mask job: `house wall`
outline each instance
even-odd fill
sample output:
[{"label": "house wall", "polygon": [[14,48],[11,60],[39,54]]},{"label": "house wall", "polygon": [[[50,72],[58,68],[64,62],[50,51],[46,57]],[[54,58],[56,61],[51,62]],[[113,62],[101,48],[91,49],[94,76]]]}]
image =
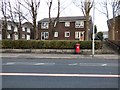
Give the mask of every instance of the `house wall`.
[{"label": "house wall", "polygon": [[2,21],[0,19],[0,40],[2,40]]},{"label": "house wall", "polygon": [[[84,22],[84,28],[75,28],[75,22],[70,22],[70,27],[65,27],[65,22],[61,22],[56,26],[55,31],[59,33],[58,37],[53,37],[52,32],[48,29],[41,29],[41,23],[38,23],[39,37],[40,40],[41,38],[41,32],[49,32],[49,39],[48,40],[52,39],[57,40],[75,40],[75,33],[76,31],[81,32],[79,31],[84,32],[85,32],[85,20]],[[65,37],[65,32],[70,32],[70,37]]]},{"label": "house wall", "polygon": [[116,26],[115,37],[116,35],[115,40],[120,40],[120,16],[118,17],[117,18],[116,22]]},{"label": "house wall", "polygon": [[[13,22],[8,21],[7,24],[7,32],[4,32],[6,30],[2,29],[3,34],[2,32],[2,39],[15,40],[22,39],[26,40],[30,40],[31,39],[31,31],[32,25],[31,25],[28,23],[26,23],[22,24],[22,29],[20,30],[19,30],[17,22],[16,24],[11,23]],[[5,33],[7,34],[7,37],[5,37]],[[10,26],[14,25],[14,27],[13,28]],[[26,28],[26,30],[24,31],[22,30],[24,29]],[[30,32],[28,32],[28,28],[30,31]],[[0,32],[1,34],[1,30]],[[4,26],[3,25],[3,27],[4,27]],[[19,33],[20,33],[20,34],[19,35]],[[24,37],[24,38],[23,39],[23,37]]]},{"label": "house wall", "polygon": [[120,40],[120,14],[119,16],[115,18],[115,31],[112,30],[112,21],[113,19],[110,20],[111,26],[109,26],[109,32],[108,30],[109,35],[108,39],[111,40]]}]

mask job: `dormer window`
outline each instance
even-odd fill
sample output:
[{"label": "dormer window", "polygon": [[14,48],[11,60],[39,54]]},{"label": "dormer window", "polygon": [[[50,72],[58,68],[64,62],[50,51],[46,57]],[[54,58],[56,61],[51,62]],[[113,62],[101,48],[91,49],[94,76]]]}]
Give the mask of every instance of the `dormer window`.
[{"label": "dormer window", "polygon": [[84,21],[76,21],[75,24],[75,28],[84,28]]},{"label": "dormer window", "polygon": [[47,22],[42,22],[41,24],[41,28],[44,29],[48,29],[49,27],[49,23]]},{"label": "dormer window", "polygon": [[65,22],[65,27],[70,27],[70,22]]}]

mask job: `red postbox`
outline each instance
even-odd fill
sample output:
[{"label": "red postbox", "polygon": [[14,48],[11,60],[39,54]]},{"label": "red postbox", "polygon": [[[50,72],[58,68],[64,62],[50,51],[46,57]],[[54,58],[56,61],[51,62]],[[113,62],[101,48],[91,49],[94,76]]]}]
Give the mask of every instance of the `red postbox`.
[{"label": "red postbox", "polygon": [[80,44],[76,44],[76,52],[77,54],[80,53]]}]

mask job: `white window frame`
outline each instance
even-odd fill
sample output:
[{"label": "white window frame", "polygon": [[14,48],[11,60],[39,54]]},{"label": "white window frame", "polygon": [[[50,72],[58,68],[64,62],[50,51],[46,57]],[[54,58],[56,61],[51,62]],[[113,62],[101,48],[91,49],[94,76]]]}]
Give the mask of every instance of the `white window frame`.
[{"label": "white window frame", "polygon": [[45,39],[48,39],[49,37],[49,32],[45,32],[44,35],[45,33]]},{"label": "white window frame", "polygon": [[84,21],[82,20],[78,20],[80,21],[76,21],[75,24],[75,28],[84,28]]},{"label": "white window frame", "polygon": [[[65,32],[65,37],[70,37],[70,33],[71,32]],[[68,33],[69,35],[67,35]]]},{"label": "white window frame", "polygon": [[30,35],[27,35],[27,40],[30,40]]},{"label": "white window frame", "polygon": [[[41,40],[44,40],[48,39],[49,37],[49,32],[41,32]],[[47,37],[46,35],[47,33]],[[42,38],[43,36],[43,39]]]},{"label": "white window frame", "polygon": [[18,35],[16,33],[14,36],[15,41],[16,40],[18,40]]},{"label": "white window frame", "polygon": [[14,32],[18,32],[18,28],[16,26],[14,29]]},{"label": "white window frame", "polygon": [[2,34],[0,34],[0,40],[2,40]]},{"label": "white window frame", "polygon": [[25,27],[24,28],[23,26],[22,31],[25,31]]},{"label": "white window frame", "polygon": [[27,32],[30,33],[30,28],[27,28]]},{"label": "white window frame", "polygon": [[41,29],[48,29],[49,27],[49,23],[47,22],[42,22],[41,25]]},{"label": "white window frame", "polygon": [[25,39],[25,34],[22,34],[22,39]]},{"label": "white window frame", "polygon": [[77,32],[79,31],[75,32],[75,39],[79,39],[81,34],[81,32]]},{"label": "white window frame", "polygon": [[11,38],[9,33],[8,35],[7,33],[7,38],[10,39]]},{"label": "white window frame", "polygon": [[68,22],[65,22],[65,27],[70,27],[70,22],[66,21]]},{"label": "white window frame", "polygon": [[[84,32],[77,31],[75,32],[75,39],[79,39],[80,41],[83,41],[84,40]],[[83,35],[82,34],[83,34]],[[82,35],[82,36],[81,36]]]},{"label": "white window frame", "polygon": [[58,32],[54,32],[54,37],[58,37]]},{"label": "white window frame", "polygon": [[11,30],[11,25],[8,25],[7,28],[9,30]]}]

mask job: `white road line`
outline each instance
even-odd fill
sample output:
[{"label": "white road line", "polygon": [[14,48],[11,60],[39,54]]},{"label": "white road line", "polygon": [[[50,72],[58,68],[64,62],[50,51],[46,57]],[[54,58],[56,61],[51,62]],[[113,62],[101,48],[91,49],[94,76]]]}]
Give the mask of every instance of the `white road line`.
[{"label": "white road line", "polygon": [[42,63],[30,62],[9,62],[1,64],[4,65],[37,65],[35,66],[40,65],[55,65],[55,63]]},{"label": "white road line", "polygon": [[6,65],[12,65],[16,63],[13,62],[10,62],[6,63]]},{"label": "white road line", "polygon": [[107,66],[107,64],[103,64],[100,66]]},{"label": "white road line", "polygon": [[[64,63],[61,65],[75,66],[98,66],[99,68],[99,66],[103,67],[116,66],[117,68],[118,64],[116,63],[112,64],[108,63],[109,64],[105,63],[72,63],[64,64]],[[35,62],[9,62],[1,64],[6,66],[9,65],[30,65],[39,66],[43,66],[56,65],[56,63],[52,62],[54,63],[47,63],[41,62],[43,63]]]},{"label": "white road line", "polygon": [[37,66],[38,64],[38,66],[41,65],[55,65],[55,63],[35,63],[37,64],[33,64]]},{"label": "white road line", "polygon": [[0,76],[37,76],[41,77],[39,76],[53,77],[82,77],[95,78],[93,77],[100,78],[116,78],[120,77],[120,75],[111,75],[97,74],[49,74],[35,73],[0,73]]},{"label": "white road line", "polygon": [[67,65],[73,66],[78,65],[78,63],[72,63],[74,64],[69,64]]}]

